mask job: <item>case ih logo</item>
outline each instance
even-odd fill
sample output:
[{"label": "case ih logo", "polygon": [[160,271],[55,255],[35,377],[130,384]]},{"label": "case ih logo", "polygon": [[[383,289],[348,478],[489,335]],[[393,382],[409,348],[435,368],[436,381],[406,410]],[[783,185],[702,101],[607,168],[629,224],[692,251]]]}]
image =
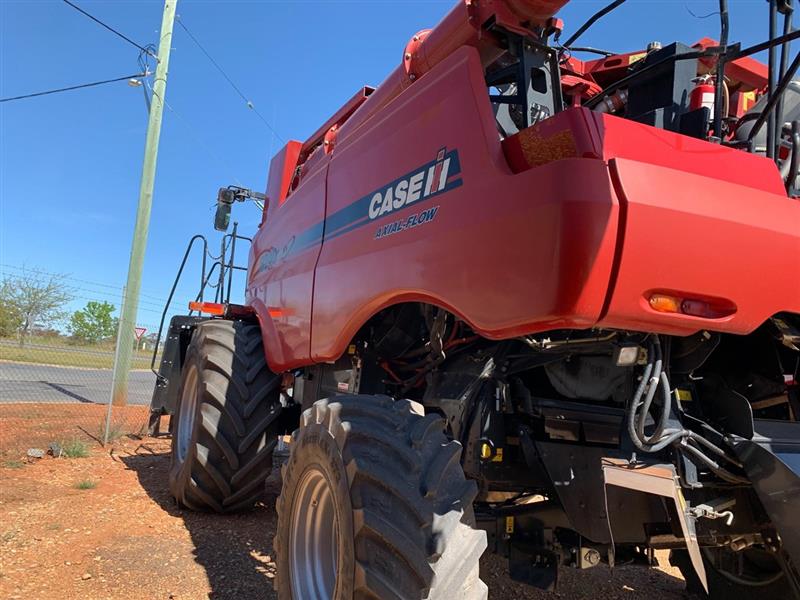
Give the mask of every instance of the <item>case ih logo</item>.
[{"label": "case ih logo", "polygon": [[462,182],[461,178],[455,178],[460,172],[460,166],[457,149],[447,152],[446,147],[438,151],[436,160],[426,164],[374,192],[369,203],[369,219],[373,220],[390,213],[401,209],[413,203],[445,192],[460,186]]}]

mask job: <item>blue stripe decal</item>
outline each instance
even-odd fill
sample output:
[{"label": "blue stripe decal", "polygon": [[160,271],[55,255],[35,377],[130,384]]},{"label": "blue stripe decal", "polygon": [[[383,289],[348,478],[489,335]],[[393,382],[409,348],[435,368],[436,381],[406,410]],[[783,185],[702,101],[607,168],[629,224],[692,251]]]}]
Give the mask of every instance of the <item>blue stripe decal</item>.
[{"label": "blue stripe decal", "polygon": [[[276,264],[295,254],[309,249],[370,224],[386,223],[389,218],[397,219],[397,214],[405,209],[427,204],[430,200],[459,187],[463,184],[462,177],[455,177],[461,173],[461,166],[457,149],[446,152],[446,148],[442,148],[435,159],[426,163],[351,203],[289,240],[280,252],[273,247],[259,257],[257,272],[270,269]],[[437,182],[429,181],[435,178],[437,163],[443,167],[447,165],[447,172],[441,180],[443,186],[435,191],[430,191]],[[406,202],[414,180],[416,199]]]}]

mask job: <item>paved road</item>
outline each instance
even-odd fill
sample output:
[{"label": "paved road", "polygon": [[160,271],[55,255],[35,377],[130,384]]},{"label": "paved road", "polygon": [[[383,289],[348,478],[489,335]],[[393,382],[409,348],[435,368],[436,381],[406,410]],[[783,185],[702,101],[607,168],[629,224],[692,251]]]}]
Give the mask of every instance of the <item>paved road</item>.
[{"label": "paved road", "polygon": [[[0,362],[0,403],[23,402],[65,402],[106,404],[109,400],[113,371],[104,369],[81,369],[25,363]],[[156,377],[149,371],[135,371],[130,373],[129,382],[129,404],[146,405],[150,402]]]}]

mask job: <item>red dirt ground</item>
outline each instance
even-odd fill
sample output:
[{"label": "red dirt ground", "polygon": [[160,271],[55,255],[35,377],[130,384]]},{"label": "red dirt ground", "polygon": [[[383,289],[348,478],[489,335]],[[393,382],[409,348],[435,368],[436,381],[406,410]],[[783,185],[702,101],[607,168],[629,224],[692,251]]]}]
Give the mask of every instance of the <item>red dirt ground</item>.
[{"label": "red dirt ground", "polygon": [[[111,448],[95,448],[90,457],[81,459],[47,458],[20,466],[0,466],[0,598],[12,600],[125,599],[202,599],[275,600],[272,584],[275,570],[271,546],[275,528],[274,485],[264,503],[248,514],[229,516],[199,514],[177,508],[165,487],[169,465],[169,440],[151,439],[140,440],[121,439]],[[674,572],[625,567],[612,571],[602,566],[582,573],[565,569],[556,594],[541,592],[508,580],[503,560],[489,555],[482,562],[483,579],[489,584],[491,600],[600,598],[633,600],[658,597],[669,600],[685,597],[682,582]],[[87,480],[97,484],[94,489],[76,490],[76,484]]]},{"label": "red dirt ground", "polygon": [[[96,404],[72,403],[2,403],[0,407],[0,459],[13,458],[31,448],[47,449],[51,442],[62,444],[76,439],[89,443],[97,443],[103,439],[107,410],[107,406]],[[143,406],[114,406],[112,412],[111,437],[116,438],[122,435],[145,433],[150,408]]]}]

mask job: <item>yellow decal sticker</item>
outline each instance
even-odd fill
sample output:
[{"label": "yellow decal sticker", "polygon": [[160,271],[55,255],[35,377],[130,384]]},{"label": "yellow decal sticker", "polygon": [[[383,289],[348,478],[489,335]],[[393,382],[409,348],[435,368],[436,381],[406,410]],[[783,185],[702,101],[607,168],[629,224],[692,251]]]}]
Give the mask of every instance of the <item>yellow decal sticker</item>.
[{"label": "yellow decal sticker", "polygon": [[643,52],[641,53],[633,54],[629,56],[629,65],[639,61],[647,56],[647,52]]},{"label": "yellow decal sticker", "polygon": [[495,454],[492,458],[491,462],[502,462],[503,460],[503,449],[502,447],[498,447],[495,452]]},{"label": "yellow decal sticker", "polygon": [[508,515],[505,519],[505,532],[508,534],[512,534],[514,531],[514,517]]}]

